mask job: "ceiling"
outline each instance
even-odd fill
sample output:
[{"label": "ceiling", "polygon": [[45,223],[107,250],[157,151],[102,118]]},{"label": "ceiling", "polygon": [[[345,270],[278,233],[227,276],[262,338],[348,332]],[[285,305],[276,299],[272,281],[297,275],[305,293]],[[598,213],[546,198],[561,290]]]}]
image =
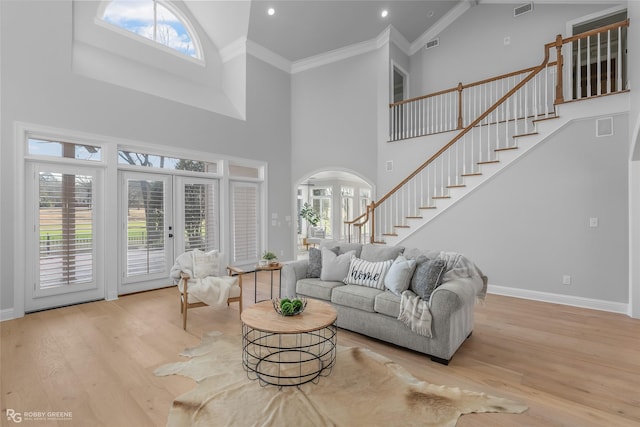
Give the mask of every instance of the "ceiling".
[{"label": "ceiling", "polygon": [[[248,38],[258,44],[292,62],[376,38],[385,29],[390,25],[400,32],[409,43],[413,42],[433,25],[458,3],[466,1],[448,0],[433,1],[379,0],[254,0],[251,4]],[[271,7],[276,10],[273,16],[268,15],[266,10]],[[385,19],[381,17],[382,9],[387,9],[389,13]]]}]

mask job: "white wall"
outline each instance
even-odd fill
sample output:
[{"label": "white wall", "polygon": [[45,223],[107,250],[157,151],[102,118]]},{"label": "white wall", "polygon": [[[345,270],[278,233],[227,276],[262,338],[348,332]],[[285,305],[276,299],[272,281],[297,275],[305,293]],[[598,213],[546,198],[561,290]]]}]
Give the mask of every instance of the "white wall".
[{"label": "white wall", "polygon": [[[405,241],[404,246],[463,252],[488,275],[490,284],[514,289],[565,295],[623,304],[628,303],[628,205],[627,140],[628,118],[626,114],[614,117],[614,136],[595,138],[595,119],[574,122],[544,142],[482,187]],[[562,275],[572,275],[572,284],[568,286],[561,283]],[[590,217],[599,218],[599,228],[589,228]]]},{"label": "white wall", "polygon": [[294,74],[292,78],[292,125],[291,129],[292,149],[292,179],[297,181],[312,171],[330,168],[347,169],[371,181],[375,180],[377,169],[377,131],[378,123],[377,114],[379,102],[378,96],[379,50],[366,53],[337,62]]},{"label": "white wall", "polygon": [[[14,281],[21,280],[21,272],[14,270],[15,260],[23,254],[15,253],[16,240],[21,238],[21,230],[14,230],[15,216],[12,202],[17,196],[14,190],[15,177],[14,123],[18,121],[172,147],[179,147],[268,162],[268,215],[278,212],[280,219],[290,214],[290,193],[281,190],[291,188],[290,163],[291,95],[290,76],[252,57],[247,57],[247,115],[246,122],[95,80],[75,75],[71,73],[72,11],[71,1],[46,1],[42,2],[0,2],[2,68],[1,167],[2,225],[2,247],[0,297],[0,310],[12,308]],[[283,222],[278,226],[269,228],[267,245],[283,259],[291,259],[293,255],[291,245],[295,231],[294,225]]]},{"label": "white wall", "polygon": [[[454,87],[460,82],[465,84],[541,64],[544,57],[544,44],[554,41],[557,34],[565,34],[567,21],[610,7],[610,5],[557,5],[536,3],[532,12],[513,18],[513,9],[517,4],[480,4],[471,8],[439,35],[440,43],[438,47],[426,50],[422,49],[411,58],[413,76],[417,87],[421,88],[423,94]],[[510,38],[510,45],[504,45],[505,36]]]}]

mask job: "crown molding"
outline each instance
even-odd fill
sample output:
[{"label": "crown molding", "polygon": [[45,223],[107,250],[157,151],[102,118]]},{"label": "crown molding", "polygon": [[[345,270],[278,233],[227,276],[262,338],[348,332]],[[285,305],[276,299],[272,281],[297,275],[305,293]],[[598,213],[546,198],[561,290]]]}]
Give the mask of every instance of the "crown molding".
[{"label": "crown molding", "polygon": [[247,53],[287,73],[292,73],[292,62],[272,51],[257,43],[249,39],[247,41]]},{"label": "crown molding", "polygon": [[448,12],[411,44],[409,50],[409,56],[411,56],[418,52],[427,42],[435,38],[450,25],[472,7],[477,4],[476,1],[461,1]]},{"label": "crown molding", "polygon": [[233,59],[238,56],[243,55],[247,53],[247,43],[248,41],[246,37],[240,37],[223,48],[219,50],[219,52],[222,62],[225,63]]},{"label": "crown molding", "polygon": [[378,48],[378,44],[376,38],[358,43],[313,56],[293,62],[291,74],[297,73],[325,65],[343,60],[372,51]]}]

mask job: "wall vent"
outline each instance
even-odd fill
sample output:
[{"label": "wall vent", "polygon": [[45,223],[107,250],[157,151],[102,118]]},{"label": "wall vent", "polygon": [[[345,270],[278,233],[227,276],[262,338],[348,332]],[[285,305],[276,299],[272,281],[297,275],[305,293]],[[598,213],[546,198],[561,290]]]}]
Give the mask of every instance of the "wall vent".
[{"label": "wall vent", "polygon": [[605,118],[601,118],[596,120],[596,137],[600,137],[611,136],[613,135],[613,117],[607,117]]},{"label": "wall vent", "polygon": [[524,4],[520,6],[514,8],[514,17],[517,17],[529,12],[533,11],[533,2],[529,2],[531,3]]},{"label": "wall vent", "polygon": [[435,47],[439,46],[439,38],[438,38],[428,41],[424,47],[426,49],[434,48]]},{"label": "wall vent", "polygon": [[393,171],[393,161],[391,160],[389,160],[385,162],[385,167],[387,172],[389,172]]}]

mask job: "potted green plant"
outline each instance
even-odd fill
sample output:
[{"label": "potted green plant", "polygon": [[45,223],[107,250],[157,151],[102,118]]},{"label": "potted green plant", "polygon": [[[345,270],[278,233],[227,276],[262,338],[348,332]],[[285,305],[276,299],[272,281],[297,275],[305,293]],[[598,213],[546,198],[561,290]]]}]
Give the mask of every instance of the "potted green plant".
[{"label": "potted green plant", "polygon": [[277,261],[277,257],[274,252],[266,250],[262,255],[262,260],[264,260],[266,265],[267,264],[275,264]]},{"label": "potted green plant", "polygon": [[307,221],[310,225],[315,227],[321,220],[320,216],[313,208],[309,203],[304,203],[304,204],[300,212],[300,216]]}]

